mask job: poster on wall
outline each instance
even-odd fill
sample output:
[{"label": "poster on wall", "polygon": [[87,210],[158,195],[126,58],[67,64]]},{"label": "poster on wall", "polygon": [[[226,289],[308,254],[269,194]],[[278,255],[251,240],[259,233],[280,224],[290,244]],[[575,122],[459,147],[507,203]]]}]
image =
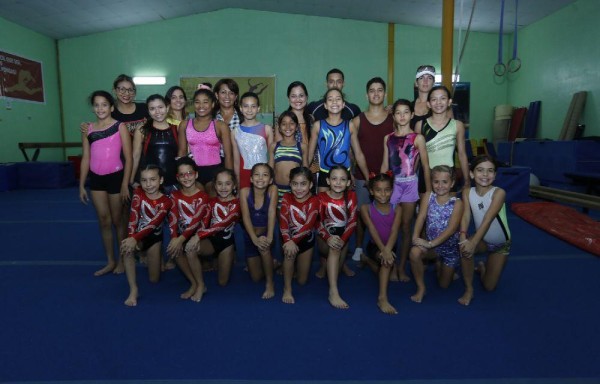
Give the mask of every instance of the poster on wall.
[{"label": "poster on wall", "polygon": [[0,51],[0,96],[42,103],[45,103],[44,93],[42,63],[24,58],[4,51]]},{"label": "poster on wall", "polygon": [[275,87],[276,77],[274,76],[182,76],[180,79],[180,85],[188,96],[188,101],[186,110],[189,114],[194,112],[192,96],[197,89],[199,84],[204,83],[210,83],[212,88],[220,79],[227,78],[231,78],[238,84],[240,97],[247,92],[254,92],[259,96],[260,102],[260,113],[257,117],[257,119],[266,123],[273,124],[274,113],[275,109]]}]

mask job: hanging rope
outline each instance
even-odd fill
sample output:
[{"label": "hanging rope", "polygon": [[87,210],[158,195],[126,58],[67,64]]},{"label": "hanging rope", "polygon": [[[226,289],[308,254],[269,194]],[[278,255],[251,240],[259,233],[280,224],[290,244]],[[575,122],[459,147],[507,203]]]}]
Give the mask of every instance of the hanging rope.
[{"label": "hanging rope", "polygon": [[501,10],[499,32],[499,39],[498,56],[498,60],[494,67],[494,72],[496,76],[503,76],[506,72],[506,67],[502,60],[503,42],[503,24],[504,10],[505,0],[501,0]]},{"label": "hanging rope", "polygon": [[513,55],[509,62],[507,66],[509,72],[513,73],[519,70],[521,66],[521,60],[517,57],[518,43],[517,33],[518,25],[517,20],[518,14],[518,0],[515,0],[515,17],[514,28],[513,51]]},{"label": "hanging rope", "polygon": [[454,93],[459,76],[459,71],[460,65],[464,52],[467,42],[471,28],[471,25],[473,17],[476,4],[476,0],[473,0],[472,8],[464,40],[461,45],[460,53],[458,58],[457,63],[455,70],[455,77],[452,82],[453,86],[452,95]]}]

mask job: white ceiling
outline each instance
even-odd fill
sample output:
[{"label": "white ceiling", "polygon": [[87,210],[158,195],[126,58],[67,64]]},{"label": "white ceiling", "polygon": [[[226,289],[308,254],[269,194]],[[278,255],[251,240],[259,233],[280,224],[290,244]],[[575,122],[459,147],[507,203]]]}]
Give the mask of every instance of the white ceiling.
[{"label": "white ceiling", "polygon": [[[284,13],[402,24],[435,27],[441,27],[443,0],[0,0],[0,16],[15,23],[56,39],[75,37],[157,21],[213,11],[228,8],[236,8]],[[472,31],[497,32],[499,27],[501,0],[455,0],[455,28],[459,29],[459,22],[462,14],[462,28],[466,30],[473,2],[477,1],[472,23]],[[576,0],[521,0],[518,5],[518,25],[522,27],[535,22],[574,2]],[[506,0],[504,19],[505,32],[514,29],[515,6],[516,0]]]}]

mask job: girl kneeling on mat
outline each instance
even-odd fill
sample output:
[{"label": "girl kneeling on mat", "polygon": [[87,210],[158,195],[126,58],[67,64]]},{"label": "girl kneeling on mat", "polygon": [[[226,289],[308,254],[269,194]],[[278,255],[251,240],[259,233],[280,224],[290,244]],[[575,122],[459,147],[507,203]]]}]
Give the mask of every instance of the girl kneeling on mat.
[{"label": "girl kneeling on mat", "polygon": [[[440,287],[447,288],[453,280],[455,270],[460,264],[460,255],[458,243],[458,230],[463,210],[463,204],[460,198],[451,196],[451,190],[455,183],[454,174],[454,168],[446,165],[438,165],[433,168],[431,174],[433,192],[423,195],[420,202],[419,211],[415,224],[413,234],[413,246],[410,252],[410,264],[417,287],[417,292],[410,297],[412,301],[420,303],[426,292],[424,277],[424,266],[423,259],[429,256],[437,257],[437,279]],[[425,224],[426,240],[419,237]]]},{"label": "girl kneeling on mat", "polygon": [[[510,251],[511,237],[506,216],[505,198],[507,193],[501,188],[493,186],[497,169],[496,161],[488,155],[481,155],[473,159],[470,170],[470,175],[476,186],[462,192],[465,203],[465,208],[462,220],[460,234],[460,246],[462,257],[463,273],[467,290],[472,298],[472,283],[474,268],[473,254],[487,252],[488,256],[485,262],[479,262],[477,270],[480,276],[484,288],[488,291],[495,290]],[[470,237],[467,232],[472,215],[475,226],[475,233]]]},{"label": "girl kneeling on mat", "polygon": [[128,237],[122,241],[120,249],[124,261],[126,274],[130,289],[129,295],[124,304],[130,306],[137,306],[138,288],[136,280],[136,268],[134,254],[137,249],[147,256],[147,263],[149,278],[152,283],[156,283],[160,280],[161,264],[160,256],[163,236],[162,225],[172,205],[171,200],[161,192],[161,187],[163,180],[160,168],[153,164],[149,164],[141,169],[140,178],[141,187],[135,190],[132,200],[128,230]]}]

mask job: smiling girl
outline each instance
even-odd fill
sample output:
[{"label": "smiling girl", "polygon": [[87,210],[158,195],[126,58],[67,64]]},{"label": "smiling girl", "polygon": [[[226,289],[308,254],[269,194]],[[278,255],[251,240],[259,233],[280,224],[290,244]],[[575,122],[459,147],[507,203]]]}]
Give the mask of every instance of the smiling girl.
[{"label": "smiling girl", "polygon": [[[188,152],[188,146],[194,160],[198,167],[198,180],[209,194],[214,196],[213,181],[216,174],[223,165],[228,169],[233,169],[230,134],[229,128],[222,122],[214,119],[213,110],[216,103],[216,97],[208,85],[202,84],[193,97],[195,113],[195,117],[182,122],[179,128],[179,144],[178,156],[185,156]],[[225,156],[223,163],[221,157],[221,146]]]}]

